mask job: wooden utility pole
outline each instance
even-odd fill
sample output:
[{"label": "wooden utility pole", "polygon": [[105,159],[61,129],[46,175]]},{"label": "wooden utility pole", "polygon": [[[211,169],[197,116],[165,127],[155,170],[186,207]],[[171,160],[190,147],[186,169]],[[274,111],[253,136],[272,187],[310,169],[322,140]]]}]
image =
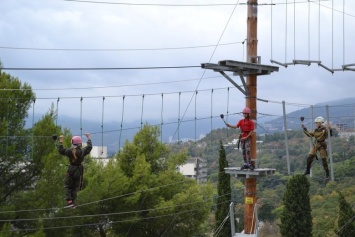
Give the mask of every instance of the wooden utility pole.
[{"label": "wooden utility pole", "polygon": [[[247,26],[247,63],[258,63],[257,50],[257,45],[258,41],[257,36],[257,24],[258,2],[257,0],[249,0],[248,3]],[[254,234],[255,230],[255,226],[257,221],[257,217],[255,214],[255,207],[257,199],[256,196],[256,177],[250,178],[245,178],[245,196],[244,219],[244,230],[246,234]],[[249,96],[246,97],[246,106],[251,109],[251,118],[256,122],[257,114],[257,74],[252,74],[247,77],[247,85],[249,92]],[[255,168],[257,163],[256,160],[257,159],[256,152],[256,138],[255,134],[251,138],[251,155],[253,162]]]},{"label": "wooden utility pole", "polygon": [[[273,72],[278,71],[279,67],[270,66],[261,64],[259,55],[257,57],[257,20],[258,0],[248,0],[248,7],[247,30],[247,62],[243,62],[228,60],[219,61],[218,64],[208,63],[202,63],[201,68],[210,69],[220,73],[238,89],[242,93],[246,96],[246,106],[251,109],[251,118],[256,122],[257,114],[257,75],[268,75]],[[256,193],[256,182],[257,177],[263,177],[274,174],[275,169],[269,168],[257,168],[256,143],[256,135],[254,134],[251,138],[251,146],[250,150],[253,164],[256,169],[252,170],[244,170],[239,167],[231,167],[225,168],[225,173],[234,174],[238,177],[245,177],[244,210],[244,232],[236,235],[235,236],[234,219],[231,219],[231,232],[233,237],[243,236],[251,234],[254,236],[258,220],[256,212],[256,202],[257,198]],[[233,75],[240,77],[243,86],[239,85],[224,72],[233,72]],[[248,76],[245,81],[244,76]]]}]

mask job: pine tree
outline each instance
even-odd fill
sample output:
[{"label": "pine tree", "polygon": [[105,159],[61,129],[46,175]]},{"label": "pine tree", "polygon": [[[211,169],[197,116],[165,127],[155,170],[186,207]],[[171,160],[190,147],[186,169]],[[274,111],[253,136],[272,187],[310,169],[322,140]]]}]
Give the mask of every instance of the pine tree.
[{"label": "pine tree", "polygon": [[[215,228],[215,233],[219,232],[218,236],[230,236],[231,232],[230,225],[230,221],[225,219],[228,215],[231,198],[230,175],[225,173],[224,168],[228,167],[228,163],[226,157],[225,150],[223,146],[222,141],[220,141],[219,160],[218,180],[217,189],[218,189],[217,208],[215,214],[216,225]],[[223,228],[220,231],[219,228]],[[223,224],[224,220],[226,222]]]},{"label": "pine tree", "polygon": [[309,195],[309,191],[310,185],[308,180],[305,176],[301,175],[296,175],[289,180],[286,185],[286,190],[283,197],[283,202],[284,208],[281,214],[281,220],[280,231],[282,236],[287,237],[307,237],[312,236],[312,221],[310,201]]},{"label": "pine tree", "polygon": [[338,200],[339,202],[339,212],[338,225],[338,229],[336,232],[339,237],[343,237],[354,236],[355,232],[355,213],[352,209],[351,205],[345,200],[345,198],[341,192],[338,192],[339,196]]}]

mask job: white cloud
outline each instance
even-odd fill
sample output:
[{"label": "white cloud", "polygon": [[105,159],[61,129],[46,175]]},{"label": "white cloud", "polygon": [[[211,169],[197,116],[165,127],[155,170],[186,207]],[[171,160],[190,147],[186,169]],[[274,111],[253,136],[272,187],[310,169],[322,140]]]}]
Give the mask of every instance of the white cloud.
[{"label": "white cloud", "polygon": [[[220,43],[241,42],[246,38],[246,5],[237,6],[228,26],[226,24],[235,6],[193,7],[131,6],[111,4],[100,4],[63,1],[5,1],[0,9],[0,47],[15,47],[69,49],[132,49],[167,48],[216,44],[221,37]],[[105,120],[115,120],[119,118],[122,107],[122,95],[126,96],[126,115],[139,120],[141,115],[142,95],[146,95],[144,101],[144,118],[160,118],[161,102],[160,93],[164,93],[164,113],[166,118],[176,118],[178,111],[178,92],[184,92],[181,104],[181,115],[186,110],[189,116],[195,116],[195,101],[187,91],[208,90],[197,95],[198,116],[210,116],[211,89],[215,88],[212,98],[214,114],[226,113],[228,103],[230,111],[239,111],[244,107],[245,101],[244,96],[234,88],[230,91],[230,102],[226,90],[215,89],[233,87],[225,78],[217,78],[200,81],[187,81],[185,80],[221,75],[208,69],[204,74],[201,68],[191,69],[145,70],[71,71],[6,71],[31,85],[35,89],[53,89],[51,90],[35,90],[38,98],[49,98],[36,101],[35,112],[44,113],[60,97],[59,112],[69,116],[79,117],[80,97],[84,97],[83,104],[83,114],[90,119],[101,120],[102,97],[107,97],[105,101]],[[320,54],[322,63],[328,67],[340,68],[342,64],[355,63],[353,56],[355,52],[353,44],[355,19],[354,15],[348,15],[355,11],[354,3],[346,1],[346,15],[341,14],[343,1],[335,0],[335,11],[331,11],[331,3],[321,1],[321,22],[318,24],[319,8],[315,2],[310,4],[310,19],[308,19],[308,3],[297,3],[295,18],[293,4],[286,4],[275,5],[271,16],[271,7],[263,5],[259,7],[258,18],[258,53],[261,57],[263,64],[269,64],[271,58],[280,62],[291,62],[293,58],[318,60]],[[100,51],[20,50],[0,48],[0,57],[5,67],[136,67],[197,65],[210,61],[214,64],[223,59],[245,61],[246,55],[246,44],[237,44],[220,46],[214,51],[214,47],[174,50]],[[279,72],[258,78],[258,97],[269,100],[311,104],[343,98],[352,97],[355,80],[352,80],[353,72],[337,72],[333,75],[324,69],[314,64],[308,67],[303,65],[280,67]],[[274,114],[282,114],[281,105],[258,103],[258,111]],[[117,87],[121,85],[156,83],[183,80],[179,83]],[[183,2],[187,4],[221,3],[219,1],[196,1]],[[80,87],[105,87],[93,89],[73,90]],[[222,3],[237,3],[235,1],[226,0]],[[182,4],[182,1],[170,1],[170,3]],[[239,76],[233,78],[240,84]],[[270,1],[259,1],[260,5]],[[289,106],[290,111],[298,108]],[[343,15],[346,23],[343,29]],[[284,1],[272,1],[278,3]]]}]

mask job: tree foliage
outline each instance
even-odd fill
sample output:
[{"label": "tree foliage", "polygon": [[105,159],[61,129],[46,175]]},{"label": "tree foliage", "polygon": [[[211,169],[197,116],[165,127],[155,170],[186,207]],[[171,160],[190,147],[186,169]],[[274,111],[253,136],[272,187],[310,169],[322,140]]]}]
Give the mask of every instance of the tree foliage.
[{"label": "tree foliage", "polygon": [[345,199],[344,195],[340,192],[338,192],[339,198],[338,196],[339,207],[338,226],[338,228],[336,232],[339,237],[344,237],[353,236],[355,233],[355,213],[351,206]]},{"label": "tree foliage", "polygon": [[217,188],[218,192],[217,203],[217,208],[215,214],[215,222],[216,220],[215,229],[215,233],[219,233],[220,236],[226,236],[230,235],[231,231],[230,221],[225,221],[225,219],[229,213],[229,207],[231,200],[231,192],[230,179],[230,175],[224,172],[226,171],[223,169],[228,167],[228,163],[226,159],[226,156],[222,141],[220,141],[219,160],[218,179]]},{"label": "tree foliage", "polygon": [[28,115],[28,110],[34,100],[35,96],[30,86],[26,83],[23,84],[18,78],[13,77],[5,72],[0,72],[0,79],[1,96],[0,101],[0,135],[1,139],[0,164],[0,206],[6,203],[10,196],[29,185],[33,182],[38,170],[35,164],[32,163],[33,158],[29,152],[32,148],[29,139],[30,133],[25,130],[25,120]]},{"label": "tree foliage", "polygon": [[289,237],[307,237],[312,236],[312,221],[310,201],[309,194],[309,189],[310,185],[306,177],[302,175],[295,175],[287,182],[286,186],[286,190],[283,197],[283,203],[284,207],[281,216],[281,222],[280,231],[282,236]]}]

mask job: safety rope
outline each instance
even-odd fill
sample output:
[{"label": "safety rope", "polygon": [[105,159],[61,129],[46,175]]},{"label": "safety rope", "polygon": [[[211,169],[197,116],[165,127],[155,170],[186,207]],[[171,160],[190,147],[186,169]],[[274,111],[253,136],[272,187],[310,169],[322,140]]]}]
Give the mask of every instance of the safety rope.
[{"label": "safety rope", "polygon": [[143,118],[144,104],[144,93],[142,96],[142,102],[141,117],[141,128],[142,130],[143,122]]},{"label": "safety rope", "polygon": [[287,16],[288,8],[288,1],[286,0],[285,8],[286,6],[285,15],[285,57],[284,62],[287,63],[287,33],[288,15]]},{"label": "safety rope", "polygon": [[308,60],[310,60],[310,2],[308,2]]},{"label": "safety rope", "polygon": [[101,151],[101,155],[103,154],[104,144],[104,140],[103,142],[104,138],[103,137],[104,133],[103,129],[104,125],[104,107],[105,97],[103,97],[102,106],[102,116],[101,131],[101,140],[102,146]]},{"label": "safety rope", "polygon": [[59,113],[59,103],[60,99],[59,96],[57,100],[56,115],[56,125],[55,123],[56,127],[57,129],[57,125]]},{"label": "safety rope", "polygon": [[332,69],[334,69],[334,1],[332,0]]},{"label": "safety rope", "polygon": [[82,137],[82,105],[83,97],[81,97],[80,102],[80,137]]},{"label": "safety rope", "polygon": [[34,126],[34,117],[35,105],[36,99],[33,99],[33,103],[32,118],[32,139],[31,137],[32,141],[32,147],[31,151],[32,155],[32,160],[34,157],[34,128],[33,130]]},{"label": "safety rope", "polygon": [[318,24],[318,61],[320,61],[320,51],[321,53],[320,46],[320,23],[321,19],[320,21],[321,16],[320,12],[321,12],[320,8],[321,4],[320,6],[320,0],[318,2],[319,9]]},{"label": "safety rope", "polygon": [[343,0],[343,65],[345,65],[345,0]]},{"label": "safety rope", "polygon": [[295,0],[294,1],[294,36],[293,34],[294,38],[294,57],[292,58],[296,59],[296,4]]},{"label": "safety rope", "polygon": [[10,122],[9,118],[9,114],[10,108],[9,110],[10,103],[10,99],[8,99],[7,108],[7,130],[6,143],[6,147],[5,151],[6,159],[8,154],[9,138],[9,120]]},{"label": "safety rope", "polygon": [[213,234],[214,237],[217,237],[222,229],[224,225],[230,216],[230,212],[229,211],[227,215],[221,223]]},{"label": "safety rope", "polygon": [[164,105],[164,101],[163,97],[164,99],[164,95],[162,92],[161,97],[162,98],[161,105],[161,124],[160,128],[161,132],[160,130],[161,138],[161,142],[162,144],[163,136],[163,113]]},{"label": "safety rope", "polygon": [[181,110],[180,112],[181,108],[181,92],[179,92],[179,99],[178,114],[178,126],[177,130],[178,136],[178,144],[180,141],[180,114]]},{"label": "safety rope", "polygon": [[196,89],[195,100],[195,111],[194,126],[195,124],[194,128],[195,132],[194,130],[195,137],[194,140],[196,143],[196,127],[197,113],[197,98],[198,92]]},{"label": "safety rope", "polygon": [[[229,106],[230,92],[229,94],[230,90],[228,89],[230,89],[228,86],[227,91],[227,105],[226,118],[226,122],[228,123],[229,110]],[[227,137],[229,137],[229,133],[228,135],[229,132],[229,129],[227,129]]]},{"label": "safety rope", "polygon": [[123,99],[122,106],[122,111],[121,122],[120,127],[119,142],[119,152],[121,149],[121,140],[123,125],[124,112],[125,102],[125,96],[123,96],[122,99]]},{"label": "safety rope", "polygon": [[270,41],[271,58],[272,60],[273,58],[273,0],[271,0],[270,9],[271,20],[270,29],[271,32],[270,37],[271,38]]},{"label": "safety rope", "polygon": [[212,133],[213,127],[213,119],[212,121],[213,117],[213,88],[211,91],[211,99],[210,97],[211,101],[210,102],[211,108],[210,123],[211,131]]}]

